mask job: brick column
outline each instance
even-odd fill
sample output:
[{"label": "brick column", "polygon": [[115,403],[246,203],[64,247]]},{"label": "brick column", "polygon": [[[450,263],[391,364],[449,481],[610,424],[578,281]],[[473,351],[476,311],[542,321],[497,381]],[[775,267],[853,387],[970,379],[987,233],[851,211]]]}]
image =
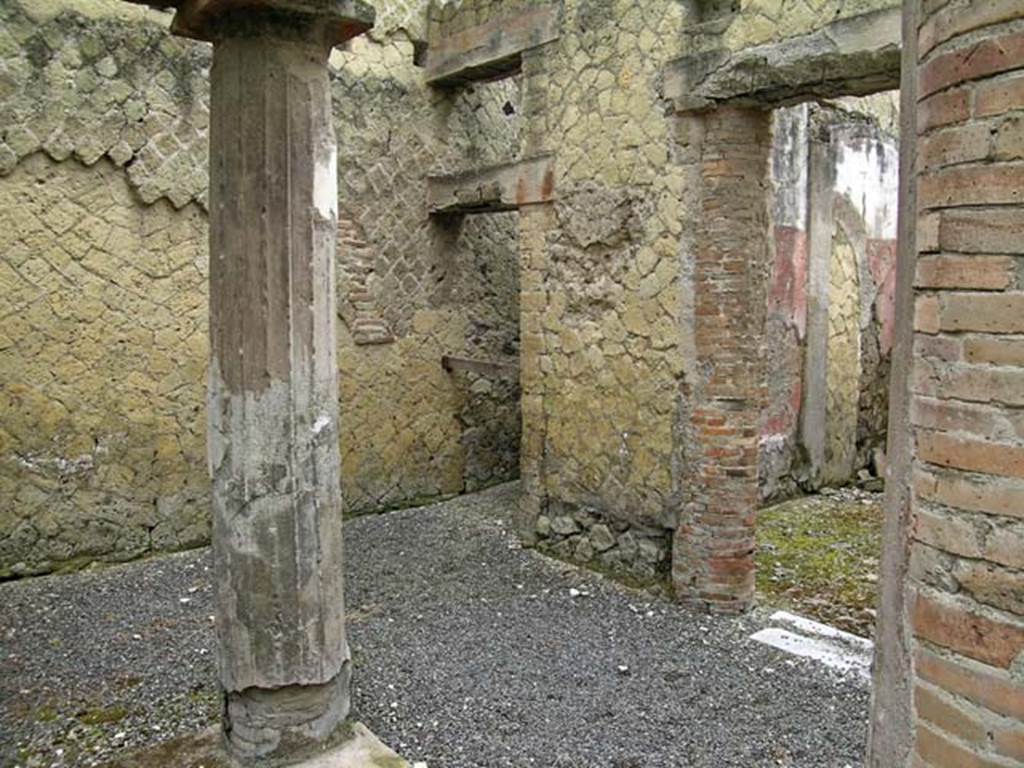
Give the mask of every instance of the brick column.
[{"label": "brick column", "polygon": [[758,503],[758,455],[759,427],[765,396],[765,319],[769,265],[768,239],[770,232],[767,185],[771,148],[769,111],[730,108],[683,120],[699,122],[699,150],[694,157],[702,186],[693,247],[693,308],[696,363],[692,382],[688,458],[694,495],[677,530],[673,550],[673,583],[678,596],[722,611],[739,611],[750,607],[754,592],[754,528]]},{"label": "brick column", "polygon": [[[899,266],[914,270],[913,309],[901,315],[913,319],[913,367],[908,380],[909,459],[904,472],[889,479],[909,489],[910,528],[906,617],[913,637],[913,765],[934,768],[973,766],[1006,767],[1024,764],[1024,302],[1024,116],[1024,4],[1017,0],[936,3],[911,0],[906,11],[918,20],[907,28],[916,31],[916,129],[904,138],[916,137],[916,231]],[[894,765],[880,743],[872,743],[871,765]],[[889,515],[899,516],[897,493]],[[882,676],[881,685],[899,684]],[[876,732],[885,723],[875,716]]]},{"label": "brick column", "polygon": [[246,765],[286,762],[327,743],[348,714],[351,665],[344,622],[334,260],[337,228],[337,158],[326,57],[333,45],[371,26],[373,10],[349,0],[318,4],[288,0],[209,0],[180,5],[172,27],[177,33],[212,41],[210,161],[210,350],[208,455],[213,484],[213,539],[220,680],[224,697],[224,735],[233,762]]}]

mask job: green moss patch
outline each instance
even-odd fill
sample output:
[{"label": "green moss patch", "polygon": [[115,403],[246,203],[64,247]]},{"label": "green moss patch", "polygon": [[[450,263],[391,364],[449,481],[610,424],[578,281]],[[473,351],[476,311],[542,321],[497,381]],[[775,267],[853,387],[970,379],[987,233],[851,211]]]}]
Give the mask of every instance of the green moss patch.
[{"label": "green moss patch", "polygon": [[122,706],[116,705],[115,706],[94,708],[78,714],[77,719],[84,724],[89,725],[97,725],[117,723],[123,720],[130,714],[129,710]]},{"label": "green moss patch", "polygon": [[867,637],[873,635],[878,586],[878,566],[881,547],[882,508],[880,495],[847,490],[788,501],[762,510],[758,519],[757,587],[760,601],[770,606],[783,608]]}]

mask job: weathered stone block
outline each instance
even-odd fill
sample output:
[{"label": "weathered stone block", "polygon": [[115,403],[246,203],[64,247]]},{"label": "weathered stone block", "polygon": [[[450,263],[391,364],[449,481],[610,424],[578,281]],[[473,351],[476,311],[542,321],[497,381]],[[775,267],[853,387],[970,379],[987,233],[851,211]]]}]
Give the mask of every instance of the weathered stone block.
[{"label": "weathered stone block", "polygon": [[944,433],[920,430],[917,435],[918,455],[921,460],[942,466],[991,474],[1005,477],[1024,478],[1024,447],[1013,446],[995,443],[982,439],[974,439],[955,436]]},{"label": "weathered stone block", "polygon": [[428,207],[431,212],[441,214],[493,212],[515,210],[520,206],[553,201],[554,192],[554,156],[546,155],[512,163],[462,173],[454,176],[432,177],[428,180]]},{"label": "weathered stone block", "polygon": [[1024,332],[1024,292],[1006,291],[992,294],[950,293],[939,298],[939,325],[943,331],[970,331],[992,333],[1017,333]]},{"label": "weathered stone block", "polygon": [[555,533],[564,536],[572,535],[580,531],[581,527],[573,517],[568,515],[561,515],[551,519],[551,530]]},{"label": "weathered stone block", "polygon": [[973,44],[932,58],[919,69],[919,97],[923,98],[951,86],[1018,68],[1024,55],[1024,34],[1011,34],[994,36]]},{"label": "weathered stone block", "polygon": [[919,53],[923,57],[938,45],[960,35],[991,25],[1012,20],[1019,15],[1019,9],[1014,0],[991,0],[981,4],[972,2],[948,5],[927,16],[921,27],[919,39]]},{"label": "weathered stone block", "polygon": [[593,546],[588,536],[580,536],[577,540],[575,548],[573,552],[573,558],[577,561],[583,563],[588,563],[594,557],[595,551]]},{"label": "weathered stone block", "polygon": [[952,698],[929,686],[918,684],[914,692],[914,702],[918,717],[967,742],[980,747],[987,739],[987,729],[981,716],[958,704]]},{"label": "weathered stone block", "polygon": [[943,126],[962,122],[969,117],[971,110],[970,104],[971,94],[968,89],[955,89],[933,95],[922,101],[918,115],[920,130],[922,134],[930,130]]},{"label": "weathered stone block", "polygon": [[603,524],[597,524],[591,528],[589,538],[594,549],[598,552],[603,552],[615,546],[616,540],[609,528]]},{"label": "weathered stone block", "polygon": [[1024,108],[1024,76],[1019,75],[1006,79],[1001,79],[980,84],[975,88],[974,105],[974,115],[979,118],[999,115]]},{"label": "weathered stone block", "polygon": [[724,49],[700,52],[672,63],[666,73],[665,96],[675,100],[678,111],[697,110],[725,104],[736,106],[783,103],[788,99],[813,94],[820,97],[855,95],[897,88],[899,83],[901,26],[898,6],[835,20],[822,28],[785,40],[754,46],[735,52]]},{"label": "weathered stone block", "polygon": [[972,256],[968,257],[948,255],[926,257],[918,260],[915,279],[915,285],[921,288],[943,288],[963,290],[1003,290],[1011,287],[1015,279],[1015,262],[1010,256]]},{"label": "weathered stone block", "polygon": [[375,14],[372,6],[358,0],[333,0],[312,4],[302,0],[217,0],[127,0],[136,4],[147,5],[162,9],[170,7],[176,8],[176,12],[171,28],[175,34],[207,41],[218,39],[224,32],[218,28],[220,18],[238,10],[244,10],[252,16],[268,8],[280,14],[288,14],[296,23],[317,24],[324,30],[324,35],[331,45],[339,44],[365,32],[373,26]]},{"label": "weathered stone block", "polygon": [[1019,202],[1023,199],[1024,171],[1014,166],[994,165],[960,166],[940,170],[921,177],[918,192],[919,205],[922,209],[953,206],[986,205],[1003,205]]},{"label": "weathered stone block", "polygon": [[991,711],[1016,720],[1024,720],[1024,690],[1002,671],[976,664],[958,657],[943,657],[920,647],[915,655],[915,671],[919,677],[946,691],[963,697]]}]

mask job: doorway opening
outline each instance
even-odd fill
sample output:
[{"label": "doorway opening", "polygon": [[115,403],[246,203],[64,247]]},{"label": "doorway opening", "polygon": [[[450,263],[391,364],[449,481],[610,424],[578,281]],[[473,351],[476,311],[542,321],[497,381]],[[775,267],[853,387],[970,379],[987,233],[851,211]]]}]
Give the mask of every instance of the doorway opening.
[{"label": "doorway opening", "polygon": [[772,205],[774,235],[767,318],[767,401],[761,428],[759,481],[763,505],[757,528],[757,586],[762,600],[867,637],[874,632],[880,550],[890,364],[895,322],[895,274],[898,191],[898,91],[889,91],[866,97],[812,103],[777,110],[773,116]]},{"label": "doorway opening", "polygon": [[440,131],[448,150],[443,174],[436,177],[435,196],[431,198],[431,226],[438,270],[437,305],[462,318],[457,332],[442,341],[441,364],[449,379],[453,415],[458,427],[462,474],[460,492],[469,493],[519,478],[522,419],[519,368],[520,331],[519,220],[517,210],[502,194],[490,195],[497,182],[490,176],[521,159],[520,124],[521,78],[515,69],[496,75],[494,80],[466,82],[438,92],[437,114]]},{"label": "doorway opening", "polygon": [[520,287],[517,242],[517,214],[512,211],[482,214],[449,216],[440,224],[450,248],[449,261],[452,281],[445,300],[455,303],[465,318],[462,338],[449,340],[441,363],[452,381],[455,415],[461,430],[460,444],[463,457],[463,492],[472,492],[518,478],[522,422],[519,374],[519,303]]}]

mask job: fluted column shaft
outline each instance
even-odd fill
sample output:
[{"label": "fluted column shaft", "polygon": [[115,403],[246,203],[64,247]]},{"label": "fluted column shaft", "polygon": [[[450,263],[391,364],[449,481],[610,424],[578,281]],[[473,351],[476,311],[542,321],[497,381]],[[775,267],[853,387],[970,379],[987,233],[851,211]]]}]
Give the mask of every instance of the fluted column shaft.
[{"label": "fluted column shaft", "polygon": [[232,755],[250,763],[325,741],[348,713],[349,654],[344,626],[334,262],[337,212],[336,155],[327,67],[328,46],[321,40],[289,39],[246,26],[238,36],[225,35],[216,41],[211,75],[210,300],[209,460],[213,484],[213,518],[220,676],[225,695],[225,734]]}]

